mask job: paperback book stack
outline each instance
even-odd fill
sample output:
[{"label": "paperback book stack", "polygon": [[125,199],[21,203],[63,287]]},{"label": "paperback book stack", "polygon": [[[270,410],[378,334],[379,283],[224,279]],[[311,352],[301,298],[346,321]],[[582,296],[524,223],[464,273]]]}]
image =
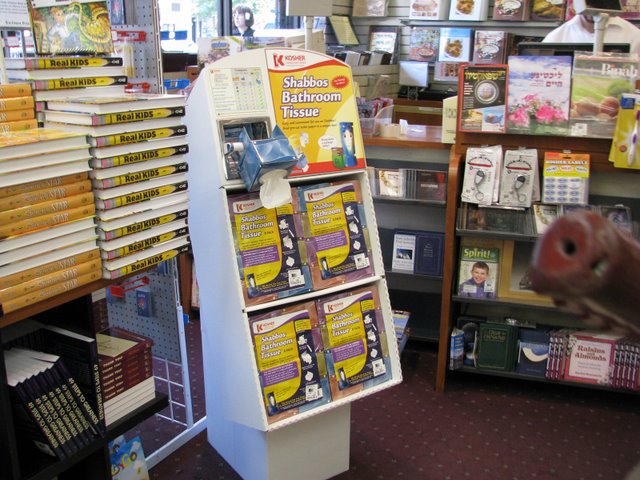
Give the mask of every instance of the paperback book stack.
[{"label": "paperback book stack", "polygon": [[76,382],[59,356],[17,347],[5,351],[4,357],[7,373],[7,381],[13,400],[13,409],[18,435],[33,444],[43,453],[63,460],[92,445],[101,435],[101,429],[95,421],[95,414],[85,399]]},{"label": "paperback book stack", "polygon": [[129,413],[155,398],[155,387],[152,369],[152,339],[117,327],[112,327],[97,334],[96,338],[100,369],[100,377],[104,406],[105,424],[109,426]]},{"label": "paperback book stack", "polygon": [[83,95],[102,96],[111,96],[124,94],[127,79],[122,57],[106,56],[73,56],[42,56],[23,58],[9,58],[5,60],[9,81],[27,82],[32,87],[37,111],[41,113],[46,107],[46,101],[69,98]]},{"label": "paperback book stack", "polygon": [[116,97],[80,97],[68,100],[48,102],[45,125],[87,134],[92,147],[91,176],[94,188],[105,279],[114,279],[167,260],[189,248],[187,221],[187,165],[184,155],[188,150],[186,137],[187,129],[181,122],[186,109],[183,95],[157,94],[124,94]]},{"label": "paperback book stack", "polygon": [[0,132],[18,131],[31,129],[37,127],[37,122],[35,118],[35,114],[34,101],[30,84],[24,83],[18,84],[6,84],[0,85]]},{"label": "paperback book stack", "polygon": [[81,134],[40,128],[0,134],[0,316],[97,280],[101,279],[101,266],[94,220],[95,212],[94,197],[88,176],[90,155],[86,137]]}]

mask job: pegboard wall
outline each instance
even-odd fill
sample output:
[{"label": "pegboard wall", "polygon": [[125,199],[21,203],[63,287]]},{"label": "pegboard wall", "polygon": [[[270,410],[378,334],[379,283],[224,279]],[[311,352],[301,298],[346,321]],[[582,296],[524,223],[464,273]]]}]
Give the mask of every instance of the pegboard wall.
[{"label": "pegboard wall", "polygon": [[[182,360],[180,348],[180,336],[184,330],[178,328],[178,321],[183,321],[177,317],[181,312],[177,283],[177,261],[173,259],[160,264],[157,268],[135,276],[127,278],[125,289],[137,283],[145,276],[149,279],[148,285],[126,291],[122,298],[115,297],[107,288],[107,305],[109,326],[116,326],[150,337],[155,341],[152,351],[153,356],[181,364]],[[138,292],[149,292],[144,294],[148,302],[148,309],[141,315],[138,306]]]},{"label": "pegboard wall", "polygon": [[159,13],[156,1],[149,2],[144,1],[127,2],[127,9],[133,6],[133,12],[127,10],[126,19],[132,25],[114,25],[112,29],[122,31],[144,31],[146,35],[146,40],[141,42],[130,42],[133,49],[134,78],[129,78],[129,82],[146,82],[150,84],[150,92],[160,93],[164,90],[159,33]]}]

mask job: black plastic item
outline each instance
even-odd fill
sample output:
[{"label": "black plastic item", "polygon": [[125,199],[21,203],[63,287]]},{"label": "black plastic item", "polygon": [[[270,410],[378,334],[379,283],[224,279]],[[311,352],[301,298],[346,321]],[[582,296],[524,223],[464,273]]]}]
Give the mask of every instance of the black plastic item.
[{"label": "black plastic item", "polygon": [[[414,100],[430,100],[441,101],[457,93],[457,90],[452,91],[434,90],[427,88],[421,88],[401,86],[398,93],[398,98],[410,98]],[[415,94],[417,89],[417,97]]]},{"label": "black plastic item", "polygon": [[188,66],[197,64],[197,55],[193,54],[178,52],[162,52],[162,68],[163,72],[185,72]]}]

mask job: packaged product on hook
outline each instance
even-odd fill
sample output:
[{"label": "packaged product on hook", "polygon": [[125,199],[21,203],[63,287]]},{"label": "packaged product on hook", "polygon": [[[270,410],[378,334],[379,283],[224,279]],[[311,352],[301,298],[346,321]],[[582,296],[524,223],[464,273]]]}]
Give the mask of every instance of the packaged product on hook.
[{"label": "packaged product on hook", "polygon": [[483,205],[490,205],[498,202],[498,187],[500,167],[502,160],[502,146],[498,145],[497,146],[481,147],[472,147],[467,149],[465,169],[461,197],[461,201]]}]

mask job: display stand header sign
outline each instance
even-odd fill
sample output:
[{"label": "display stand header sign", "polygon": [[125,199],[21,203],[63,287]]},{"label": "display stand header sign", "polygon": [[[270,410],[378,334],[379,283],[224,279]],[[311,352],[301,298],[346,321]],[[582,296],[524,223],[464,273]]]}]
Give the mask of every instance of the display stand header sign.
[{"label": "display stand header sign", "polygon": [[270,85],[276,123],[282,128],[300,159],[290,176],[333,172],[348,168],[364,168],[364,152],[350,67],[334,58],[311,51],[291,49],[266,49]]},{"label": "display stand header sign", "polygon": [[3,13],[0,19],[0,28],[24,28],[28,29],[31,28],[28,10],[26,1],[22,0],[0,0],[0,9]]}]

